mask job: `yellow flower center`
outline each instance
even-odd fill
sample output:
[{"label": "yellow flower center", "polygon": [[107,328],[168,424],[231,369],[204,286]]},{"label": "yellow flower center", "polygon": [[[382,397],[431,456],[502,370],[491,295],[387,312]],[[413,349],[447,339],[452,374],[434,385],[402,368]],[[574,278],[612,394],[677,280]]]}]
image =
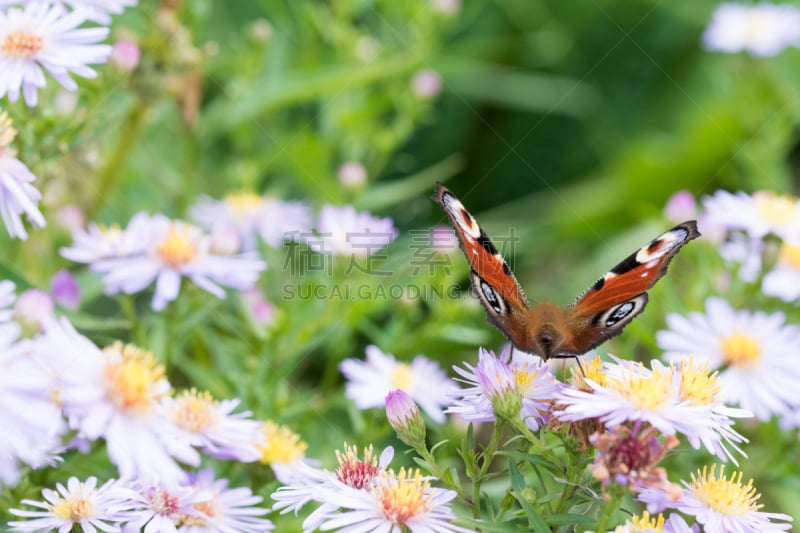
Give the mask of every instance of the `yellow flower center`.
[{"label": "yellow flower center", "polygon": [[65,499],[61,499],[51,506],[51,512],[59,518],[73,522],[79,522],[84,519],[88,519],[93,517],[95,513],[95,506],[92,497],[95,491],[92,491],[88,494],[84,494],[85,487],[82,482],[77,495],[71,496]]},{"label": "yellow flower center", "polygon": [[722,340],[721,345],[722,356],[725,364],[733,366],[748,367],[753,365],[759,359],[760,353],[760,346],[757,339],[744,334],[735,333]]},{"label": "yellow flower center", "polygon": [[[585,378],[591,380],[599,385],[604,386],[607,381],[607,376],[603,369],[603,363],[600,357],[595,356],[590,359],[581,362],[582,367],[585,374]],[[579,369],[573,368],[570,382],[575,388],[586,391],[591,389],[586,383],[583,375]]]},{"label": "yellow flower center", "polygon": [[793,269],[800,270],[800,245],[792,245],[786,242],[781,245],[779,256],[779,262],[793,268]]},{"label": "yellow flower center", "polygon": [[752,12],[748,16],[744,30],[744,34],[745,40],[752,43],[757,41],[766,33],[770,26],[767,21],[765,16],[759,12]]},{"label": "yellow flower center", "polygon": [[760,216],[765,220],[771,223],[779,226],[789,224],[798,217],[798,212],[797,199],[789,195],[777,195],[770,191],[760,191],[753,194],[753,199],[757,210]]},{"label": "yellow flower center", "polygon": [[0,153],[2,153],[4,148],[10,145],[13,141],[17,133],[12,124],[13,124],[11,119],[5,111],[0,111]]},{"label": "yellow flower center", "polygon": [[724,474],[725,465],[720,466],[719,477],[715,476],[716,465],[712,465],[710,471],[706,465],[696,476],[692,474],[691,489],[697,499],[714,511],[727,516],[739,516],[756,511],[761,507],[757,502],[760,497],[753,485],[752,479],[743,485],[741,472],[734,472],[727,479]]},{"label": "yellow flower center", "polygon": [[303,459],[308,446],[298,435],[285,426],[280,426],[270,421],[265,421],[262,427],[262,432],[265,437],[265,444],[258,447],[262,453],[261,463],[266,464],[271,464],[275,463],[284,464],[293,464]]},{"label": "yellow flower center", "polygon": [[169,232],[165,239],[156,247],[156,253],[165,264],[173,268],[179,268],[189,263],[194,260],[198,253],[198,249],[195,243],[195,232],[196,228],[188,224],[178,223],[176,222],[172,224]]},{"label": "yellow flower center", "polygon": [[224,200],[225,203],[235,214],[240,216],[260,210],[262,203],[262,197],[253,193],[238,192],[225,195]]},{"label": "yellow flower center", "polygon": [[414,384],[415,380],[410,368],[407,364],[399,363],[392,371],[390,377],[390,386],[392,390],[407,390]]},{"label": "yellow flower center", "polygon": [[685,401],[693,405],[708,405],[716,402],[720,390],[720,386],[718,376],[718,372],[709,373],[709,366],[707,362],[700,364],[696,364],[692,358],[681,360],[678,370],[680,379],[679,393],[681,401]]},{"label": "yellow flower center", "polygon": [[41,51],[43,44],[43,38],[31,32],[18,31],[8,33],[1,47],[6,56],[11,59],[16,59],[29,60],[35,57]]},{"label": "yellow flower center", "polygon": [[626,523],[627,529],[623,526],[618,527],[615,531],[619,532],[626,531],[629,533],[635,533],[647,531],[661,532],[664,530],[665,522],[664,516],[660,514],[653,518],[647,511],[644,511],[641,517],[635,516],[633,517]]},{"label": "yellow flower center", "polygon": [[427,511],[431,496],[425,493],[430,491],[430,483],[423,479],[419,471],[415,470],[412,477],[402,467],[396,477],[392,471],[382,477],[374,490],[385,517],[394,524],[404,525],[411,519]]},{"label": "yellow flower center", "polygon": [[649,376],[642,373],[643,367],[640,363],[637,372],[635,368],[628,369],[625,374],[617,378],[608,378],[607,387],[615,391],[622,397],[628,399],[637,409],[656,410],[667,402],[673,396],[672,381],[672,372],[657,368],[651,372]]},{"label": "yellow flower center", "polygon": [[122,358],[108,364],[105,371],[107,380],[106,393],[109,400],[120,409],[135,411],[148,411],[160,394],[153,392],[153,386],[164,378],[164,370],[152,353],[129,344],[124,346],[118,342],[104,349],[104,353],[115,359],[118,354]]},{"label": "yellow flower center", "polygon": [[193,388],[190,391],[183,391],[176,399],[176,404],[172,414],[173,421],[180,427],[188,431],[195,433],[202,433],[216,419],[214,410],[218,404],[208,392],[199,392]]},{"label": "yellow flower center", "polygon": [[176,525],[179,525],[191,527],[204,528],[208,526],[208,520],[205,518],[213,518],[215,514],[215,509],[213,501],[201,501],[193,504],[193,507],[201,512],[205,516],[195,515],[191,515],[185,514],[178,517]]}]

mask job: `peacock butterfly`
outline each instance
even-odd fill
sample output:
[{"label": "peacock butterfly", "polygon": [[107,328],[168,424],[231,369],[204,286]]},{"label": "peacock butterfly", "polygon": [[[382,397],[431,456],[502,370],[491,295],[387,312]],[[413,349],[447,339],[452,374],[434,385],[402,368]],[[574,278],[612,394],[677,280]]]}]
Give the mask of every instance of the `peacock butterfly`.
[{"label": "peacock butterfly", "polygon": [[615,336],[643,310],[648,300],[647,291],[665,274],[670,261],[683,245],[699,236],[696,221],[686,221],[669,230],[629,256],[595,282],[571,305],[564,309],[550,302],[542,302],[530,307],[522,289],[507,264],[476,220],[450,190],[438,182],[432,198],[444,209],[450,220],[471,267],[470,279],[486,311],[488,321],[500,330],[517,349],[540,356],[546,360],[552,358],[576,358]]}]

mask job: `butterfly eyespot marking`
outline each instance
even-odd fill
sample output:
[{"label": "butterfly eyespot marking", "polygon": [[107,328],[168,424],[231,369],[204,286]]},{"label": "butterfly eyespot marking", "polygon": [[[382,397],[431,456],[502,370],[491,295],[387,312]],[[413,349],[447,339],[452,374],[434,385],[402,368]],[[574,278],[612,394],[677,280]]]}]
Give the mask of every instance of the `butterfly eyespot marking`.
[{"label": "butterfly eyespot marking", "polygon": [[635,306],[633,302],[628,302],[616,307],[611,314],[606,320],[605,323],[606,327],[609,327],[615,324],[621,320],[626,316],[633,310]]}]

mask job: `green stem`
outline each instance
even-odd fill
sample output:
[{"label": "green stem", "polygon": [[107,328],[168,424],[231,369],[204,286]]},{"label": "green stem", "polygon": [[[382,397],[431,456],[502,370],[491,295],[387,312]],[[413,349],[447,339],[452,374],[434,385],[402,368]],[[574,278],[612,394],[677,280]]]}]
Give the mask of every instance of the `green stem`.
[{"label": "green stem", "polygon": [[596,531],[601,532],[608,531],[614,515],[621,505],[622,500],[620,496],[616,495],[612,495],[610,500],[605,505],[598,519],[597,525],[595,529]]},{"label": "green stem", "polygon": [[477,474],[473,482],[472,492],[473,504],[473,517],[480,520],[480,491],[482,483],[494,458],[494,456],[498,448],[502,431],[502,422],[499,418],[495,423],[491,439],[488,445],[482,454],[483,461]]},{"label": "green stem", "polygon": [[423,446],[416,448],[417,453],[425,460],[430,467],[430,472],[447,485],[448,488],[456,492],[461,499],[465,501],[467,500],[467,495],[459,483],[448,483],[446,478],[444,469],[441,468],[436,461],[432,453]]}]

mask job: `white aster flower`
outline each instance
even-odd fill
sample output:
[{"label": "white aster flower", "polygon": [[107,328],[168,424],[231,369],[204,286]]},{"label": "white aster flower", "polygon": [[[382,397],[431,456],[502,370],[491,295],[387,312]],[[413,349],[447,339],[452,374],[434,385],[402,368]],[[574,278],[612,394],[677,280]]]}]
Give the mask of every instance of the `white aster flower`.
[{"label": "white aster flower", "polygon": [[367,346],[366,351],[366,362],[355,359],[346,359],[340,365],[340,370],[347,379],[345,394],[361,409],[385,407],[385,398],[391,390],[403,390],[435,421],[441,423],[446,419],[442,407],[449,402],[448,393],[455,389],[455,385],[446,375],[438,364],[421,355],[416,356],[410,364],[398,362],[392,354],[385,354],[375,346]]},{"label": "white aster flower", "polygon": [[67,12],[62,6],[44,2],[29,2],[22,8],[13,7],[0,12],[0,71],[3,75],[0,79],[0,97],[7,95],[10,101],[17,101],[21,91],[28,106],[36,106],[38,99],[38,90],[45,86],[45,70],[66,89],[74,91],[78,86],[69,74],[74,74],[87,78],[95,78],[97,73],[86,65],[105,62],[111,52],[111,46],[97,43],[106,38],[110,30],[104,27],[78,28],[87,18],[87,13],[81,10]]},{"label": "white aster flower", "polygon": [[723,533],[738,532],[769,533],[790,530],[792,518],[784,514],[763,512],[758,510],[763,506],[757,502],[761,498],[751,480],[744,485],[741,472],[733,472],[726,478],[724,465],[716,470],[717,465],[712,465],[710,469],[706,467],[691,476],[691,484],[683,480],[684,490],[678,498],[665,498],[658,490],[652,489],[640,493],[639,499],[647,503],[649,508],[652,501],[654,508],[665,507],[675,508],[687,515],[695,517],[697,523],[701,524],[705,533]]},{"label": "white aster flower", "polygon": [[193,507],[203,513],[199,516],[195,514],[179,516],[177,531],[183,533],[216,533],[220,532],[253,533],[263,533],[274,529],[272,522],[259,516],[268,514],[268,509],[254,506],[262,502],[262,497],[253,494],[250,488],[228,488],[228,479],[214,479],[214,473],[212,469],[205,469],[192,476],[188,486],[197,492],[210,495],[209,499],[195,503]]},{"label": "white aster flower", "polygon": [[85,482],[81,482],[75,477],[70,477],[66,487],[59,483],[56,491],[45,488],[42,492],[46,502],[23,499],[22,503],[42,509],[41,511],[11,509],[11,514],[30,519],[22,521],[10,522],[11,530],[39,532],[58,530],[59,533],[74,531],[76,526],[86,533],[94,533],[98,530],[105,531],[119,531],[119,524],[127,519],[128,512],[134,505],[135,493],[115,480],[111,480],[97,488],[97,478],[89,477]]},{"label": "white aster flower", "polygon": [[250,289],[256,282],[260,273],[266,266],[253,252],[234,256],[213,254],[208,236],[200,228],[179,220],[172,220],[160,214],[151,218],[145,253],[94,261],[91,265],[93,271],[104,274],[103,279],[108,294],[139,292],[155,280],[155,290],[152,302],[152,310],[159,311],[178,296],[182,278],[187,277],[199,287],[219,298],[225,298],[225,292],[219,285],[241,290]]},{"label": "white aster flower", "polygon": [[183,439],[215,458],[226,459],[234,459],[244,462],[252,462],[260,459],[262,455],[258,445],[262,441],[261,424],[257,421],[250,419],[251,413],[247,411],[235,414],[231,414],[240,403],[238,399],[218,401],[214,400],[208,392],[202,393],[193,389],[181,393],[175,397],[166,397],[161,400],[162,406],[169,418],[181,433]]},{"label": "white aster flower", "polygon": [[784,241],[781,245],[777,265],[763,277],[762,290],[765,294],[777,297],[786,302],[792,302],[800,298],[800,238],[794,242]]},{"label": "white aster flower", "polygon": [[687,318],[677,314],[669,314],[666,319],[669,330],[657,332],[656,339],[667,360],[676,361],[689,355],[699,362],[708,362],[711,369],[720,369],[721,398],[728,403],[737,403],[743,408],[754,413],[759,420],[765,421],[774,415],[784,415],[800,404],[800,398],[795,392],[800,382],[800,360],[796,356],[800,340],[800,328],[785,324],[786,316],[781,312],[771,313],[734,310],[728,302],[720,298],[709,298],[706,302],[706,313],[690,313]]},{"label": "white aster flower", "polygon": [[199,464],[200,456],[160,409],[159,401],[169,393],[170,385],[164,376],[164,370],[151,353],[131,345],[113,344],[102,351],[75,330],[66,320],[46,322],[44,335],[38,340],[34,353],[38,360],[52,369],[56,390],[71,427],[78,431],[78,437],[90,440],[104,438],[110,460],[117,466],[122,478],[157,479],[166,483],[180,481],[185,475],[175,459],[192,466]]},{"label": "white aster flower", "polygon": [[101,259],[122,258],[145,253],[149,235],[152,231],[151,227],[153,220],[147,213],[138,213],[132,217],[127,227],[123,229],[116,225],[106,226],[90,223],[87,230],[77,230],[73,232],[73,245],[69,247],[62,247],[59,252],[65,258],[75,262],[90,264]]},{"label": "white aster flower", "polygon": [[666,367],[658,361],[651,361],[651,369],[645,368],[643,364],[615,359],[615,363],[606,363],[603,374],[598,373],[596,379],[585,378],[584,383],[589,390],[564,388],[557,399],[564,408],[554,414],[563,421],[576,421],[588,418],[596,418],[609,427],[619,425],[625,422],[646,422],[665,435],[684,434],[694,448],[704,445],[708,451],[724,460],[734,459],[726,444],[741,452],[736,443],[747,441],[742,436],[733,430],[731,417],[750,417],[750,412],[725,407],[718,398],[719,387],[714,374],[709,375],[707,367],[697,366],[692,362],[677,367],[673,366]]},{"label": "white aster flower", "polygon": [[311,227],[311,211],[304,203],[295,201],[285,202],[266,196],[261,196],[251,193],[229,193],[221,201],[203,196],[190,211],[190,217],[220,239],[224,237],[238,241],[235,250],[251,251],[257,248],[257,236],[260,235],[267,244],[274,248],[278,247],[283,241],[309,232]]},{"label": "white aster flower", "polygon": [[617,527],[612,533],[700,533],[696,527],[690,527],[681,516],[675,513],[671,514],[667,519],[662,513],[652,517],[648,511],[644,511],[640,516],[635,516],[628,520],[625,525]]},{"label": "white aster flower", "polygon": [[[783,239],[790,239],[796,236],[800,236],[800,200],[789,195],[778,195],[771,191],[757,191],[751,195],[741,192],[735,194],[722,190],[718,190],[711,196],[703,197],[703,205],[710,223],[722,226],[729,230],[743,230],[752,239],[760,239],[769,234],[773,234]],[[800,30],[800,24],[796,27]]]},{"label": "white aster flower", "polygon": [[497,399],[508,394],[515,398],[513,408],[519,410],[519,416],[531,430],[536,430],[549,419],[550,404],[562,386],[554,377],[547,366],[538,358],[533,358],[521,353],[519,357],[512,358],[510,346],[505,346],[498,359],[492,352],[480,347],[478,364],[474,366],[464,362],[464,368],[453,367],[460,376],[459,381],[465,383],[468,387],[450,393],[451,403],[446,412],[458,414],[467,421],[486,422],[495,421]]},{"label": "white aster flower", "polygon": [[128,514],[127,522],[122,528],[122,533],[177,533],[177,528],[176,524],[188,517],[202,517],[206,516],[197,508],[202,506],[203,502],[208,501],[212,495],[187,486],[181,486],[174,484],[168,485],[161,483],[150,484],[136,482],[138,495],[135,499],[134,509]]},{"label": "white aster flower", "polygon": [[[29,222],[36,228],[44,228],[47,222],[37,205],[42,195],[32,184],[37,179],[24,163],[11,156],[0,145],[0,214],[9,234],[13,237],[26,240],[28,235],[22,220],[23,213]],[[0,78],[0,85],[2,83],[3,74]],[[3,68],[0,63],[0,73]]]},{"label": "white aster flower", "polygon": [[300,436],[285,425],[280,425],[268,420],[261,424],[261,438],[258,447],[261,454],[260,462],[271,466],[276,478],[282,483],[289,484],[295,479],[299,471],[312,462],[306,459],[305,455],[308,445]]},{"label": "white aster flower", "polygon": [[27,342],[18,343],[19,326],[14,323],[0,324],[0,426],[3,430],[0,434],[0,482],[6,485],[16,485],[21,475],[20,462],[36,469],[54,462],[54,451],[61,446],[60,435],[67,430],[59,407],[50,395],[50,376],[28,354]]},{"label": "white aster flower", "polygon": [[374,477],[371,491],[360,490],[341,484],[335,489],[322,493],[322,498],[328,505],[321,507],[304,522],[304,533],[316,530],[367,531],[380,531],[388,533],[400,533],[405,530],[414,533],[470,533],[475,531],[451,524],[455,517],[448,503],[456,497],[455,491],[431,487],[429,479],[422,476],[418,471],[407,471],[401,468],[398,474],[391,470]]},{"label": "white aster flower", "polygon": [[397,232],[390,218],[376,218],[365,212],[357,212],[353,206],[338,207],[327,205],[322,208],[317,223],[317,236],[306,236],[310,248],[316,252],[344,256],[355,256],[364,257],[372,255],[391,242],[397,237]]},{"label": "white aster flower", "polygon": [[787,47],[797,45],[800,38],[800,9],[790,4],[777,5],[764,2],[757,5],[746,5],[738,3],[724,3],[719,5],[714,12],[711,22],[703,35],[703,43],[707,49],[731,53],[746,51],[755,56],[774,56]]}]

